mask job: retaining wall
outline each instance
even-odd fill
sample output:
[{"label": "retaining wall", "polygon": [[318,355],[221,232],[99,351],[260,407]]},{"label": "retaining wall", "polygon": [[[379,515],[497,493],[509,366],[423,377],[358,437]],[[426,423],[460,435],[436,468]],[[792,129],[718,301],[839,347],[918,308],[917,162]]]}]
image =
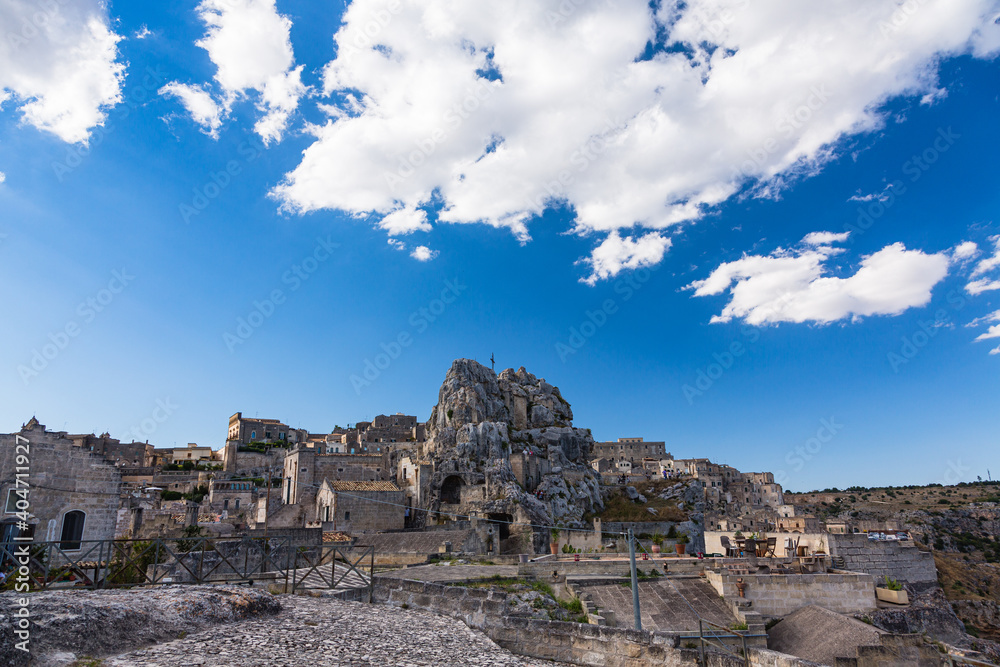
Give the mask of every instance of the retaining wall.
[{"label": "retaining wall", "polygon": [[[540,620],[507,615],[507,594],[501,591],[459,587],[379,576],[375,580],[373,600],[377,603],[430,611],[462,620],[470,627],[482,631],[498,644],[516,654],[580,665],[599,665],[611,667],[693,667],[698,664],[698,650],[681,648],[679,635],[656,633],[604,626]],[[760,667],[811,667],[812,663],[769,650],[752,648],[749,652],[751,664]],[[717,667],[744,666],[741,659],[710,653],[708,664]],[[352,591],[336,595],[342,599],[363,601],[366,591]]]},{"label": "retaining wall", "polygon": [[880,584],[886,576],[910,583],[937,583],[937,572],[932,553],[920,551],[912,541],[885,541],[869,540],[865,534],[850,534],[840,535],[832,534],[828,536],[831,556],[844,558],[845,569],[856,572],[863,572],[874,576]]},{"label": "retaining wall", "polygon": [[[817,605],[838,613],[846,614],[872,610],[876,607],[876,602],[873,578],[869,575],[854,573],[783,575],[745,575],[725,574],[711,571],[706,573],[708,581],[729,602],[746,600],[752,603],[752,610],[766,617],[783,617],[805,606]],[[745,598],[740,598],[737,586],[738,578],[746,583]]]}]

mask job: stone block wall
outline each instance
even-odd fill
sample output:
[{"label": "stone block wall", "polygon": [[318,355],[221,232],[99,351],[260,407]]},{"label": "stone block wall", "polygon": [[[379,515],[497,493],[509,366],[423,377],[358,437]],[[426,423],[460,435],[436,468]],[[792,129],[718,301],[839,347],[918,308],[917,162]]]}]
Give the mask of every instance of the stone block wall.
[{"label": "stone block wall", "polygon": [[505,615],[508,607],[506,594],[500,591],[455,587],[423,582],[377,577],[373,595],[374,602],[396,606],[428,610],[462,620],[470,627],[481,630],[499,645],[517,654],[580,665],[606,665],[610,667],[670,667],[693,666],[697,663],[696,652],[676,649],[676,636],[601,626],[541,620]]},{"label": "stone block wall", "polygon": [[[694,667],[699,664],[698,651],[679,647],[680,636],[596,625],[541,620],[507,615],[507,595],[500,591],[454,587],[437,584],[376,576],[373,594],[373,602],[395,606],[427,610],[462,620],[468,626],[482,631],[498,644],[516,654],[578,665],[601,665],[611,667]],[[750,665],[757,667],[817,667],[812,663],[787,655],[761,648],[749,648]],[[737,656],[708,653],[708,665],[715,667],[744,667],[745,661]],[[360,602],[367,600],[367,590],[360,589],[336,594],[338,598]]]},{"label": "stone block wall", "polygon": [[[61,433],[45,432],[44,426],[20,432],[28,440],[29,480],[29,512],[38,519],[34,536],[35,541],[57,541],[61,539],[64,518],[66,513],[75,510],[84,511],[85,517],[82,541],[113,539],[115,535],[122,478],[117,468],[99,456],[77,447]],[[8,490],[15,487],[15,475],[17,464],[18,443],[14,434],[0,436],[0,503],[6,502]]]},{"label": "stone block wall", "polygon": [[404,491],[351,491],[335,495],[332,510],[337,529],[353,533],[402,530],[404,526]]},{"label": "stone block wall", "polygon": [[817,605],[838,613],[851,613],[873,610],[876,606],[873,578],[869,575],[853,573],[833,574],[769,575],[736,575],[708,571],[706,575],[709,582],[728,602],[740,601],[737,580],[742,578],[746,584],[745,599],[752,603],[751,610],[765,617],[783,617],[805,606]]},{"label": "stone block wall", "polygon": [[871,574],[879,584],[883,583],[886,576],[909,583],[928,583],[937,582],[937,572],[932,553],[920,551],[911,541],[883,541],[869,540],[865,534],[828,535],[831,556],[843,558],[846,570]]}]

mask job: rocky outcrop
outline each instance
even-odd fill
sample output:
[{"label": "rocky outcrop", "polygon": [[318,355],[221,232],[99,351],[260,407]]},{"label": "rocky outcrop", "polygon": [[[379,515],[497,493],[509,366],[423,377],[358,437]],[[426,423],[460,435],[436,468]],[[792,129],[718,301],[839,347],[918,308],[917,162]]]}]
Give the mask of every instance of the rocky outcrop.
[{"label": "rocky outcrop", "polygon": [[952,607],[961,620],[976,628],[984,637],[995,640],[1000,639],[1000,604],[992,600],[960,600],[952,602]]},{"label": "rocky outcrop", "polygon": [[970,643],[962,622],[956,615],[940,588],[935,587],[922,592],[912,587],[906,586],[912,600],[908,606],[897,608],[881,608],[866,615],[866,619],[880,629],[896,634],[926,634],[932,638],[954,646],[967,647]]},{"label": "rocky outcrop", "polygon": [[[525,539],[524,550],[543,551],[549,541],[546,526],[583,527],[583,514],[603,510],[598,476],[588,465],[594,443],[589,431],[572,427],[573,410],[556,387],[522,369],[506,369],[498,375],[475,361],[460,358],[452,364],[440,389],[438,403],[432,411],[423,456],[433,464],[429,509],[494,518],[509,517],[512,522],[511,533]],[[512,456],[517,459],[520,479],[512,466]]]},{"label": "rocky outcrop", "polygon": [[[265,592],[248,588],[203,586],[173,586],[153,589],[39,592],[30,594],[30,649],[34,665],[74,663],[75,656],[102,657],[156,642],[176,639],[211,625],[233,622],[278,613],[282,607],[275,597]],[[27,665],[26,654],[15,648],[14,615],[16,593],[0,593],[0,665]]]}]

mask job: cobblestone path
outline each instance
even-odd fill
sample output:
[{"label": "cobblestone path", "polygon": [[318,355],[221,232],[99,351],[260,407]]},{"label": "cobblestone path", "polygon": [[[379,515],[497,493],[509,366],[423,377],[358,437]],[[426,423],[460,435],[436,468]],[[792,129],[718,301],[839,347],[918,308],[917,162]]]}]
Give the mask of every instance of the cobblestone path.
[{"label": "cobblestone path", "polygon": [[387,665],[406,667],[450,665],[485,667],[562,667],[562,664],[516,656],[499,647],[480,632],[472,630],[460,621],[420,611],[299,596],[282,596],[283,611],[277,615],[213,628],[181,639],[109,658],[103,663],[109,667],[185,667],[189,666],[274,667],[380,666]]}]

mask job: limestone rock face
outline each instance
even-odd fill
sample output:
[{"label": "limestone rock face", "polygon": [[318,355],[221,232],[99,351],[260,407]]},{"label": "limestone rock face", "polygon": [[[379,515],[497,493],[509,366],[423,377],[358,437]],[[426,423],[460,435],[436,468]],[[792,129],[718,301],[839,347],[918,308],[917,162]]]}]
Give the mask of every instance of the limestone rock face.
[{"label": "limestone rock face", "polygon": [[438,402],[431,414],[423,456],[433,463],[429,509],[513,521],[510,534],[532,542],[535,551],[541,551],[548,543],[548,526],[583,527],[583,513],[603,510],[599,479],[589,465],[594,440],[588,430],[572,427],[573,410],[556,387],[522,369],[506,369],[498,375],[475,361],[460,358],[452,364],[440,389]]}]

